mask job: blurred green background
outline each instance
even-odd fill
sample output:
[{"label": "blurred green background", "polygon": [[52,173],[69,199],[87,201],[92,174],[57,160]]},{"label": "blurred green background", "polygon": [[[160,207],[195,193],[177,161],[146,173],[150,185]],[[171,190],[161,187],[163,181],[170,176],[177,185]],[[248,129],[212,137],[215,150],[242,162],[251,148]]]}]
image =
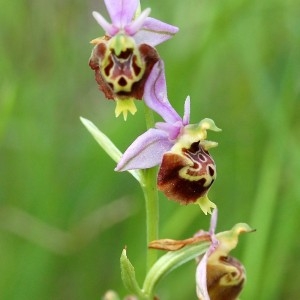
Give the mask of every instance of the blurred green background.
[{"label": "blurred green background", "polygon": [[[115,289],[123,296],[127,294],[120,280],[119,259],[123,247],[127,244],[127,253],[136,269],[138,279],[141,284],[145,274],[146,241],[144,203],[142,193],[136,181],[127,173],[116,174],[113,170],[115,165],[97,144],[79,121],[79,115],[92,120],[123,151],[145,128],[142,103],[138,103],[138,113],[125,122],[114,117],[114,103],[105,100],[98,90],[88,63],[91,50],[90,40],[103,34],[102,30],[92,18],[91,11],[96,10],[107,16],[103,1],[57,0],[0,0],[0,216],[0,300],[40,299],[100,299],[107,289]],[[300,292],[300,243],[299,239],[300,187],[300,4],[298,0],[218,0],[154,1],[144,0],[141,7],[152,7],[151,16],[179,26],[180,32],[171,40],[157,47],[165,62],[169,98],[179,112],[183,114],[183,102],[187,95],[191,95],[192,107],[191,121],[195,123],[205,117],[213,118],[218,126],[223,129],[222,133],[209,133],[209,139],[219,141],[219,146],[211,151],[218,168],[218,178],[210,192],[210,197],[219,207],[218,231],[228,230],[237,222],[248,222],[257,232],[241,237],[239,246],[232,254],[243,261],[247,271],[248,281],[241,298],[245,300],[260,299],[298,299]],[[160,238],[184,239],[191,236],[201,228],[207,229],[210,221],[195,206],[181,207],[160,195]],[[162,299],[196,299],[195,286],[195,262],[190,262],[172,273],[159,284],[158,293]]]}]

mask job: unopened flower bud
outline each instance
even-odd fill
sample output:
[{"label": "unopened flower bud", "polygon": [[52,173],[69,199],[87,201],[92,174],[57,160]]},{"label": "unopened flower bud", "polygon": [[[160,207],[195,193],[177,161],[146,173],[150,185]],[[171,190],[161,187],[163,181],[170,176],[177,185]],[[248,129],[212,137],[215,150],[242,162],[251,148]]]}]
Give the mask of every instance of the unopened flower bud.
[{"label": "unopened flower bud", "polygon": [[118,295],[115,291],[111,290],[108,290],[105,294],[103,298],[103,300],[120,300],[120,299]]}]

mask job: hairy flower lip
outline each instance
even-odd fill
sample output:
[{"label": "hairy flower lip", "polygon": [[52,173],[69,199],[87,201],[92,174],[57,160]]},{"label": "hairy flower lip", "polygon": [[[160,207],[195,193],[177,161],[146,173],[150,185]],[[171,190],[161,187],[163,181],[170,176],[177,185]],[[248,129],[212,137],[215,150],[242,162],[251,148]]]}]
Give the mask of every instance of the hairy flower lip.
[{"label": "hairy flower lip", "polygon": [[[181,150],[173,151],[174,145],[171,150],[165,153],[159,170],[157,182],[158,188],[161,191],[170,199],[177,201],[181,204],[199,203],[205,214],[210,211],[210,207],[215,207],[207,198],[207,194],[216,177],[216,169],[214,161],[207,151],[205,151],[199,142],[195,142],[187,149],[180,146],[175,147]],[[202,203],[200,198],[208,200]],[[209,204],[207,208],[205,204]]]},{"label": "hairy flower lip", "polygon": [[[156,50],[150,46],[145,44],[140,45],[138,48],[134,48],[134,40],[130,37],[123,35],[116,35],[115,37],[109,38],[105,36],[92,41],[95,45],[89,61],[90,68],[94,70],[95,74],[95,79],[98,84],[99,89],[102,91],[107,99],[116,100],[125,100],[132,99],[139,100],[143,98],[145,84],[154,65],[160,59]],[[116,115],[123,113],[125,120],[127,115],[127,109],[120,112],[120,108],[125,107],[124,105],[117,108]],[[133,110],[128,111],[133,112]]]},{"label": "hairy flower lip", "polygon": [[231,267],[236,268],[238,272],[235,274],[230,274],[235,277],[237,276],[236,281],[239,282],[244,279],[245,279],[245,269],[244,267],[239,260],[231,256],[222,256],[222,254],[219,258],[220,265],[221,264],[222,264],[226,267]]}]

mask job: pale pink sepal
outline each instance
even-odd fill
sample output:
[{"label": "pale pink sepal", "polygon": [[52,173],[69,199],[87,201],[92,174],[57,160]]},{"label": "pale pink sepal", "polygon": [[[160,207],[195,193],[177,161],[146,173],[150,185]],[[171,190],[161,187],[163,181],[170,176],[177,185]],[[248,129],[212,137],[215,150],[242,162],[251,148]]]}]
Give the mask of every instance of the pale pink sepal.
[{"label": "pale pink sepal", "polygon": [[166,132],[156,129],[151,128],[143,134],[141,135],[130,145],[122,156],[120,161],[114,171],[124,171],[136,169],[144,169],[152,167],[161,163],[162,158],[164,153],[172,147],[172,143],[168,139],[168,135]]}]

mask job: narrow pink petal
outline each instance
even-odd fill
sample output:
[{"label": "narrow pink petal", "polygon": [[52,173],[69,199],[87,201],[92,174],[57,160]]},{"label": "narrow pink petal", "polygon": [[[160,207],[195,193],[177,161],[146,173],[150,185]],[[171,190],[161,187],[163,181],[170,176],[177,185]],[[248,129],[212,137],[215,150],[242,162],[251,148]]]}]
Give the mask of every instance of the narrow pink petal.
[{"label": "narrow pink petal", "polygon": [[144,100],[147,106],[159,114],[168,123],[172,124],[178,121],[182,121],[180,117],[171,105],[167,97],[166,81],[165,77],[163,61],[159,60],[154,66],[151,72],[145,85],[144,92]]},{"label": "narrow pink petal", "polygon": [[167,151],[172,147],[172,143],[169,141],[167,133],[158,129],[151,128],[143,134],[138,137],[128,148],[122,156],[120,161],[114,171],[125,171],[135,169],[144,169],[152,167],[161,163],[162,158],[163,154]]},{"label": "narrow pink petal", "polygon": [[211,237],[211,243],[210,247],[208,251],[208,255],[210,255],[218,248],[220,243],[215,234],[216,227],[217,223],[218,212],[217,208],[215,208],[212,213],[210,222],[210,226],[209,233]]},{"label": "narrow pink petal", "polygon": [[148,17],[144,22],[143,26],[142,26],[140,31],[138,31],[134,38],[136,40],[137,44],[142,44],[144,43],[149,45],[153,47],[173,37],[178,31],[178,27],[176,27],[158,20],[150,17]]},{"label": "narrow pink petal", "polygon": [[184,109],[183,124],[184,126],[189,124],[190,120],[190,97],[188,96],[185,101]]},{"label": "narrow pink petal", "polygon": [[151,9],[149,8],[147,8],[133,21],[124,27],[125,31],[128,35],[132,36],[138,32],[143,25],[145,21],[145,20],[149,15],[151,11]]},{"label": "narrow pink petal", "polygon": [[118,28],[113,25],[108,23],[104,17],[102,15],[95,11],[93,11],[92,14],[95,19],[97,22],[104,30],[108,35],[113,36],[118,32]]},{"label": "narrow pink petal", "polygon": [[207,268],[206,270],[208,257],[208,252],[206,252],[199,263],[196,270],[196,290],[198,298],[198,299],[203,300],[210,300],[210,299],[207,288]]},{"label": "narrow pink petal", "polygon": [[113,24],[119,28],[123,28],[123,27],[131,22],[136,11],[138,6],[139,1],[137,0],[104,0],[107,9]]}]

